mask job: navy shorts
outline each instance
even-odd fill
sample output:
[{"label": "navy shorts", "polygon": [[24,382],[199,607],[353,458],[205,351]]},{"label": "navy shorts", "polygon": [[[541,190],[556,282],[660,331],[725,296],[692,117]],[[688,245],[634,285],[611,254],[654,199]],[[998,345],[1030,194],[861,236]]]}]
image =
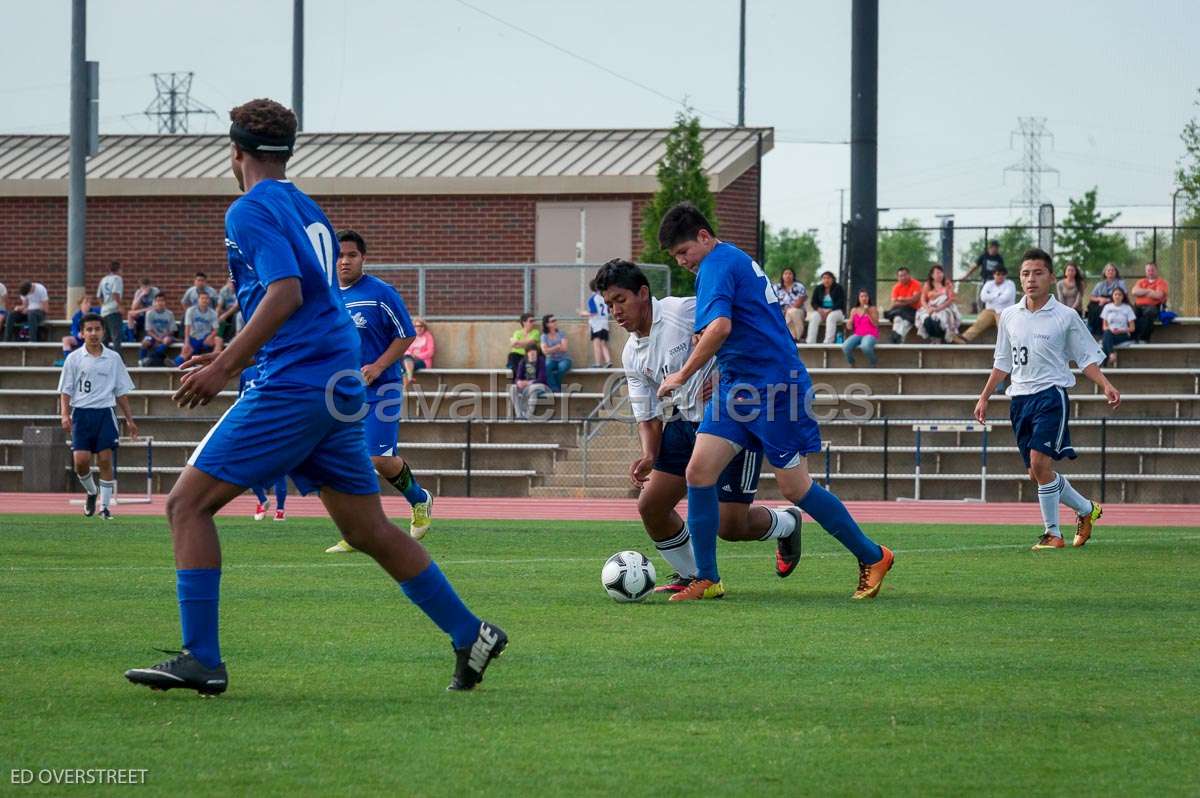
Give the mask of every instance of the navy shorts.
[{"label": "navy shorts", "polygon": [[1070,444],[1069,423],[1069,400],[1065,389],[1055,386],[1033,394],[1011,397],[1010,418],[1018,446],[1025,465],[1029,467],[1031,462],[1030,451],[1035,450],[1042,452],[1057,461],[1065,458],[1074,459],[1078,456]]},{"label": "navy shorts", "polygon": [[294,385],[250,386],[214,425],[188,460],[188,464],[215,478],[242,487],[269,484],[286,473],[304,495],[324,487],[348,494],[374,494],[379,490],[375,471],[368,457],[364,437],[362,390],[330,393],[328,407],[323,389]]},{"label": "navy shorts", "polygon": [[609,339],[609,332],[606,328],[602,330],[592,330],[590,333],[590,340],[599,339],[607,342]]},{"label": "navy shorts", "polygon": [[[748,504],[753,502],[758,485],[762,462],[761,450],[744,448],[729,462],[717,481],[718,497],[721,502],[727,502]],[[660,451],[652,468],[683,478],[694,448],[698,425],[683,418],[664,424]]]},{"label": "navy shorts", "polygon": [[785,391],[767,392],[759,395],[745,389],[733,394],[729,385],[722,383],[708,404],[698,432],[723,438],[740,447],[763,452],[770,463],[777,468],[794,468],[809,454],[821,451],[822,445],[819,427],[806,408],[806,398],[812,383],[806,377]]},{"label": "navy shorts", "polygon": [[71,415],[72,423],[71,449],[75,451],[96,452],[117,448],[119,435],[115,408],[107,408],[74,408]]}]

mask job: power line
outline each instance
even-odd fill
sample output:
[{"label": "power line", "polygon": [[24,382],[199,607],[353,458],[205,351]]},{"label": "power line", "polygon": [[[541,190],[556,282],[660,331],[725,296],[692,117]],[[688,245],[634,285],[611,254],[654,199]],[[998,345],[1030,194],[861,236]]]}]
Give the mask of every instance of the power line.
[{"label": "power line", "polygon": [[[609,75],[670,102],[688,108],[686,101],[678,98],[672,97],[648,85],[613,70],[606,66],[565,48],[537,34],[499,17],[464,0],[456,0],[459,4],[508,28],[537,41],[565,55],[602,71]],[[734,126],[734,122],[698,109],[692,109],[701,115],[707,116],[728,126]]]},{"label": "power line", "polygon": [[1042,138],[1054,139],[1046,127],[1045,117],[1020,117],[1018,121],[1018,130],[1012,132],[1009,136],[1020,136],[1023,141],[1023,155],[1021,161],[1006,168],[1005,172],[1014,171],[1024,174],[1024,188],[1022,194],[1012,204],[1024,206],[1028,211],[1030,219],[1037,219],[1037,211],[1043,200],[1041,190],[1041,174],[1058,173],[1057,169],[1046,165],[1042,157]]},{"label": "power line", "polygon": [[157,96],[145,110],[145,116],[157,119],[157,128],[159,133],[187,133],[190,115],[208,115],[217,116],[213,109],[191,98],[191,84],[194,76],[192,72],[152,73]]}]

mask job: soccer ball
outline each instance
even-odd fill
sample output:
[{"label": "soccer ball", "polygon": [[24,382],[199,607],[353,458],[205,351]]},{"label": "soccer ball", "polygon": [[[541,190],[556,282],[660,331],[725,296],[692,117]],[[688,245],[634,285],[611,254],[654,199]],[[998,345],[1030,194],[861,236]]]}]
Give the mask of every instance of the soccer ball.
[{"label": "soccer ball", "polygon": [[631,602],[640,600],[652,591],[655,585],[656,575],[653,563],[640,553],[635,551],[621,551],[611,556],[606,562],[602,570],[602,584],[610,597],[619,602]]}]

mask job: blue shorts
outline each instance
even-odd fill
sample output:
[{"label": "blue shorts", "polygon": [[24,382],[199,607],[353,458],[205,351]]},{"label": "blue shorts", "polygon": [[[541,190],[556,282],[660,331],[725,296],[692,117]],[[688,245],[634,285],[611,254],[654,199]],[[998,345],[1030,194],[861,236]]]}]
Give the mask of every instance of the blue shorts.
[{"label": "blue shorts", "polygon": [[390,457],[396,454],[401,407],[392,400],[384,404],[376,402],[368,403],[368,412],[364,419],[364,433],[368,454],[373,457],[384,456]]},{"label": "blue shorts", "polygon": [[243,487],[270,484],[284,474],[289,475],[303,495],[325,487],[348,494],[375,494],[379,489],[375,471],[367,455],[363,434],[363,395],[361,391],[335,392],[330,399],[341,418],[335,417],[327,405],[325,391],[307,386],[273,385],[249,387],[210,430],[188,460],[188,464],[217,479]]},{"label": "blue shorts", "polygon": [[206,344],[204,339],[198,339],[190,337],[189,336],[188,341],[193,351],[193,354],[200,354],[212,351],[213,347]]},{"label": "blue shorts", "polygon": [[98,452],[117,448],[119,435],[115,408],[107,408],[74,408],[71,415],[72,423],[71,447],[72,451]]},{"label": "blue shorts", "polygon": [[[719,501],[748,504],[753,502],[758,485],[762,461],[762,453],[759,449],[743,448],[724,469],[717,482]],[[698,425],[685,419],[678,419],[664,425],[659,454],[653,465],[653,469],[684,478],[694,447]]]},{"label": "blue shorts", "polygon": [[1070,444],[1069,425],[1069,401],[1065,389],[1055,386],[1034,394],[1011,397],[1010,419],[1020,452],[1027,469],[1031,463],[1030,451],[1035,450],[1040,451],[1057,461],[1065,458],[1074,459],[1078,456]]},{"label": "blue shorts", "polygon": [[820,428],[807,411],[805,402],[811,386],[810,380],[802,379],[788,390],[757,396],[743,389],[732,395],[729,385],[722,383],[707,406],[698,432],[723,438],[742,448],[763,452],[770,463],[777,468],[791,468],[797,466],[806,455],[822,451]]}]

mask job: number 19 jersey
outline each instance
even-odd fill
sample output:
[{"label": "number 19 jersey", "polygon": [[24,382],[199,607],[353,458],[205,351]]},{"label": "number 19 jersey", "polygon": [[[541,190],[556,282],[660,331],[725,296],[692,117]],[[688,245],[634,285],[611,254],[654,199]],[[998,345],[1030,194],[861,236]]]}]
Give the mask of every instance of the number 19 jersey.
[{"label": "number 19 jersey", "polygon": [[299,278],[303,303],[258,352],[256,387],[285,384],[324,388],[332,375],[341,370],[358,371],[358,335],[335,286],[334,271],[339,248],[329,220],[314,202],[289,181],[263,180],[233,203],[225,215],[225,233],[229,270],[246,323],[250,322],[270,283],[286,278]]}]

